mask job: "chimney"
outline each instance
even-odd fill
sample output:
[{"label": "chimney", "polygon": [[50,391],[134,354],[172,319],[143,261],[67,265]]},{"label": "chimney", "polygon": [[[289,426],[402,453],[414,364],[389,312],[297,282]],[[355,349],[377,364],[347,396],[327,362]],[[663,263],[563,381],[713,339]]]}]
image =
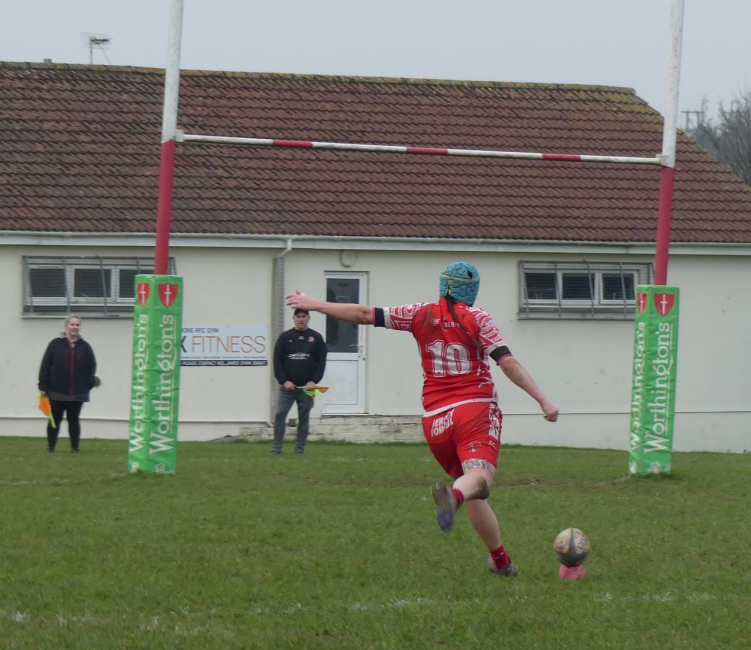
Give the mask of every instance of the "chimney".
[{"label": "chimney", "polygon": [[43,62],[45,64],[52,64],[52,59],[46,58],[48,59],[44,59]]}]

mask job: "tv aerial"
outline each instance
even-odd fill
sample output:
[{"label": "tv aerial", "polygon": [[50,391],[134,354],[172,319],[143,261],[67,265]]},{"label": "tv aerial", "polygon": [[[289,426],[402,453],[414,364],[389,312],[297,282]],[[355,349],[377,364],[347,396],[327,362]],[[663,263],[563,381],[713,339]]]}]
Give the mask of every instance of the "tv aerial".
[{"label": "tv aerial", "polygon": [[103,34],[85,33],[81,35],[82,44],[89,49],[89,64],[93,65],[94,50],[97,49],[101,51],[108,63],[110,62],[106,54],[106,49],[111,41],[113,39],[109,36]]}]

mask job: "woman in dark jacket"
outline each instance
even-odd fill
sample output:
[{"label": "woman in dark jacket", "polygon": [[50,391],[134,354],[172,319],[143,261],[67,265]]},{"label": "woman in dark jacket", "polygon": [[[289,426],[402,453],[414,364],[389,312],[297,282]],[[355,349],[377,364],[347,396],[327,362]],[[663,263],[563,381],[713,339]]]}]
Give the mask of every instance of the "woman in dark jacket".
[{"label": "woman in dark jacket", "polygon": [[48,422],[47,429],[48,452],[54,453],[63,415],[66,414],[72,452],[79,452],[80,428],[79,416],[84,402],[88,402],[90,390],[99,383],[96,377],[96,359],[92,348],[80,335],[81,320],[78,316],[72,315],[66,319],[64,334],[50,342],[44,354],[40,367],[38,389],[49,398],[55,427]]}]

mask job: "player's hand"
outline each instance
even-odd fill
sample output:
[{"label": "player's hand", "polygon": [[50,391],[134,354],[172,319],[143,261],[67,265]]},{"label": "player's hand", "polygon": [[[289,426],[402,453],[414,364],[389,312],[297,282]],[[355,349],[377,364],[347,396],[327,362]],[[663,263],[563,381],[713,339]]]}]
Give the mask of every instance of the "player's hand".
[{"label": "player's hand", "polygon": [[314,382],[310,381],[306,384],[305,388],[309,390],[314,390],[318,387],[317,386]]},{"label": "player's hand", "polygon": [[544,413],[544,419],[550,422],[556,422],[558,418],[559,413],[559,409],[549,401],[541,403],[541,407]]},{"label": "player's hand", "polygon": [[302,309],[311,310],[310,303],[313,301],[300,290],[295,290],[295,292],[286,296],[286,305],[294,309]]},{"label": "player's hand", "polygon": [[284,389],[287,391],[293,391],[297,388],[296,387],[294,383],[290,381],[286,381],[283,385]]}]

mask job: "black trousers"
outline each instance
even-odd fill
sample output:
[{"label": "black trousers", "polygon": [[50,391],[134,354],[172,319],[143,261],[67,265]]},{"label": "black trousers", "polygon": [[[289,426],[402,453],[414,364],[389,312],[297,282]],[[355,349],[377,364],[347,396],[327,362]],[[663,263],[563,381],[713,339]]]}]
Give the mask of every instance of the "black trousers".
[{"label": "black trousers", "polygon": [[83,402],[50,400],[52,414],[56,427],[53,428],[49,420],[47,426],[47,432],[48,448],[55,449],[64,414],[66,415],[71,446],[72,449],[78,449],[79,445],[81,429],[79,420]]}]

